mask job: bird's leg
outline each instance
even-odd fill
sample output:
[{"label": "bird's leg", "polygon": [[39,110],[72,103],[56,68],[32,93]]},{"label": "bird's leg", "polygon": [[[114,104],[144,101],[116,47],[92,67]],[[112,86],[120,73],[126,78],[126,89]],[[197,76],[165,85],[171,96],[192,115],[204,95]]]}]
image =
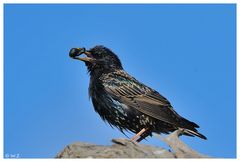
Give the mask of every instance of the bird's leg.
[{"label": "bird's leg", "polygon": [[[131,138],[131,141],[134,141],[145,132],[147,131],[147,128],[144,128],[134,136]],[[137,142],[140,142],[142,139],[139,141],[138,139]]]},{"label": "bird's leg", "polygon": [[143,139],[147,137],[147,135],[145,136],[139,136],[141,137],[137,139],[136,142],[138,142],[138,143],[142,141]]}]

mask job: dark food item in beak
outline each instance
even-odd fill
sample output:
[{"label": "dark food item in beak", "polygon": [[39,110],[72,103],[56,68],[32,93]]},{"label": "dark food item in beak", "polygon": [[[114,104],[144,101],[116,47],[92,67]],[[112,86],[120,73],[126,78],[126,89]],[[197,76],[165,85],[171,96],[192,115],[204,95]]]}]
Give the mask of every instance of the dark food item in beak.
[{"label": "dark food item in beak", "polygon": [[[72,48],[69,53],[69,56],[74,59],[80,60],[86,62],[91,62],[95,61],[94,57],[93,59],[91,53],[84,48]],[[85,54],[87,56],[85,57],[80,57],[81,54]]]},{"label": "dark food item in beak", "polygon": [[84,48],[72,48],[69,53],[69,56],[73,58],[77,56],[81,55],[81,54],[86,52],[86,49]]}]

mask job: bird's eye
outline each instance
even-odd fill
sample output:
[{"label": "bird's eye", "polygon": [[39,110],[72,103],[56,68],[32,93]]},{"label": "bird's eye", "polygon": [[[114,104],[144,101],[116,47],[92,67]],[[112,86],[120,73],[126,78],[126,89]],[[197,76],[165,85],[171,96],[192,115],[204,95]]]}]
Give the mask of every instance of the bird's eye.
[{"label": "bird's eye", "polygon": [[95,56],[97,58],[102,58],[102,54],[100,53],[96,53]]}]

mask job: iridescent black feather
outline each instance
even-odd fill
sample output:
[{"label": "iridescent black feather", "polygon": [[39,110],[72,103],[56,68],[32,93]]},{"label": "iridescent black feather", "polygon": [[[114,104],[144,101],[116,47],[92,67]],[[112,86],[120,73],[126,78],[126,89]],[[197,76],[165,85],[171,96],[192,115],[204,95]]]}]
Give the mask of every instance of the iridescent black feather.
[{"label": "iridescent black feather", "polygon": [[185,130],[184,134],[190,136],[197,136],[203,139],[207,138],[197,131],[198,125],[182,117],[175,111],[173,109],[169,101],[164,97],[154,90],[140,82],[123,70],[122,64],[116,54],[107,48],[102,46],[97,46],[89,50],[89,51],[95,60],[94,62],[85,62],[90,74],[89,94],[92,100],[95,111],[100,115],[103,120],[108,122],[112,126],[116,126],[122,133],[126,130],[137,133],[143,128],[148,128],[148,131],[141,136],[146,137],[153,132],[158,133],[168,133],[180,128],[186,129]]}]

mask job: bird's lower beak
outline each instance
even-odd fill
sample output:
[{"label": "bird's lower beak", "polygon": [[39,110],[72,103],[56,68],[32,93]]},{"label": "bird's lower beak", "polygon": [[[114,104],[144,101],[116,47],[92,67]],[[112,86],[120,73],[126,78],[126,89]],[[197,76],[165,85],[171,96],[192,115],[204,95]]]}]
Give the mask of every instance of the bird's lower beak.
[{"label": "bird's lower beak", "polygon": [[[90,52],[86,51],[85,48],[72,48],[69,53],[69,56],[74,59],[76,59],[87,62],[92,62],[94,60]],[[87,56],[85,57],[80,57],[81,54],[85,54]]]}]

